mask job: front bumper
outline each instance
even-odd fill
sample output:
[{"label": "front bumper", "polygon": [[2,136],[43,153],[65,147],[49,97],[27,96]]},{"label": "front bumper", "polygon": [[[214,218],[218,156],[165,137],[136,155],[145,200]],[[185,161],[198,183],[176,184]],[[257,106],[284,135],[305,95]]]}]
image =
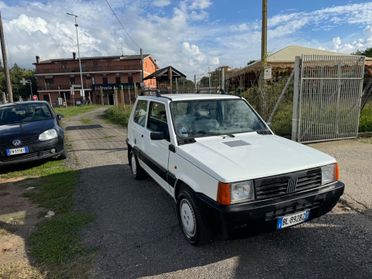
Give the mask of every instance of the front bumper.
[{"label": "front bumper", "polygon": [[269,200],[257,201],[241,204],[227,206],[223,206],[203,194],[197,194],[198,200],[198,204],[202,213],[203,222],[213,231],[221,234],[225,237],[230,236],[233,231],[237,231],[241,229],[254,232],[259,231],[270,231],[276,229],[278,217],[310,209],[309,220],[325,214],[331,210],[336,204],[343,193],[345,185],[341,182],[336,182],[313,190],[300,193],[296,193],[286,196]]},{"label": "front bumper", "polygon": [[[42,142],[37,142],[26,145],[29,149],[29,153],[17,155],[7,156],[6,154],[6,150],[1,148],[0,152],[0,166],[6,166],[19,163],[24,163],[32,161],[45,159],[57,156],[63,154],[64,150],[64,140],[61,136],[56,139]],[[56,149],[53,154],[52,149]]]}]

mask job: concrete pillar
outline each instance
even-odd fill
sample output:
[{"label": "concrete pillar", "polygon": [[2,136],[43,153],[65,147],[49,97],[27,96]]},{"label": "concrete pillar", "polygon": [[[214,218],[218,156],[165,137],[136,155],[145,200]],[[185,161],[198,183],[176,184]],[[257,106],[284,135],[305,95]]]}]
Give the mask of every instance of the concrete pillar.
[{"label": "concrete pillar", "polygon": [[101,87],[100,86],[100,91],[101,105],[104,105],[103,88]]}]

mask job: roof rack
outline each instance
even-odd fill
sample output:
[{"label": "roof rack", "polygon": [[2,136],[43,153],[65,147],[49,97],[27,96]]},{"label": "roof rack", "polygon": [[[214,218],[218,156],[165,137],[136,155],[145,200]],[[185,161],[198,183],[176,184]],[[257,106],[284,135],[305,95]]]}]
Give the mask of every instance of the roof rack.
[{"label": "roof rack", "polygon": [[143,89],[140,95],[143,96],[152,96],[161,97],[160,90],[158,89],[145,89],[144,91]]}]

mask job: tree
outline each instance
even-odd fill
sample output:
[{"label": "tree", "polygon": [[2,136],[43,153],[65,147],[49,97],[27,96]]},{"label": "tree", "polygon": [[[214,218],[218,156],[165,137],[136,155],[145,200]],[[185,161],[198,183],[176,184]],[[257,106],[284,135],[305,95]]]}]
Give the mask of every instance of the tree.
[{"label": "tree", "polygon": [[363,51],[358,50],[354,53],[352,54],[358,55],[362,55],[368,57],[372,57],[372,47],[370,48],[368,48]]},{"label": "tree", "polygon": [[[33,94],[37,91],[36,82],[36,80],[34,76],[34,71],[32,70],[27,69],[19,67],[17,64],[14,64],[12,68],[10,70],[10,75],[13,91],[13,95],[15,100],[19,100],[21,96],[23,100],[24,99],[28,99],[31,93],[30,90],[30,84],[23,85],[21,82],[22,79],[31,80],[32,84],[32,90]],[[6,91],[6,86],[3,68],[1,66],[0,71],[1,69],[0,76],[0,91]]]}]

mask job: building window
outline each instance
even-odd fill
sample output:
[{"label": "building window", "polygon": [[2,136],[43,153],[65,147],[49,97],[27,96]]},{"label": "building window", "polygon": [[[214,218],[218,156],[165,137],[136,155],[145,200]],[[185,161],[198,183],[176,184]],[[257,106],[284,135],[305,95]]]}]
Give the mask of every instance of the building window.
[{"label": "building window", "polygon": [[53,83],[53,78],[45,78],[45,85],[46,89],[50,89],[52,87]]},{"label": "building window", "polygon": [[133,84],[133,77],[131,73],[129,73],[128,76],[128,82],[129,84]]},{"label": "building window", "polygon": [[102,83],[104,84],[108,84],[108,80],[107,77],[103,77],[102,80],[103,80]]},{"label": "building window", "polygon": [[70,85],[74,85],[75,83],[75,77],[70,77]]},{"label": "building window", "polygon": [[121,83],[121,79],[120,76],[116,76],[116,81],[115,79],[116,84],[120,84]]}]

